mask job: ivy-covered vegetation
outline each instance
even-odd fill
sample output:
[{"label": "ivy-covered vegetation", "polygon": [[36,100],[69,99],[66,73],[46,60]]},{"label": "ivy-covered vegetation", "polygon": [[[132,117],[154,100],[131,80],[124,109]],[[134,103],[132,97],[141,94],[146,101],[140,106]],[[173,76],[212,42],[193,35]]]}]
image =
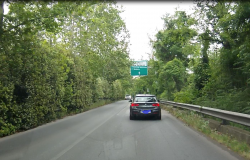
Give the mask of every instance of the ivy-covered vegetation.
[{"label": "ivy-covered vegetation", "polygon": [[154,50],[155,59],[150,59],[149,64],[149,75],[135,80],[133,83],[133,93],[147,93],[147,87],[150,93],[156,94],[159,98],[178,102],[196,104],[204,106],[217,108],[232,111],[250,114],[250,34],[250,2],[244,1],[196,1],[195,12],[189,15],[183,11],[176,11],[174,15],[165,15],[162,19],[164,22],[164,29],[158,32],[155,36],[156,40],[152,40],[152,46]]},{"label": "ivy-covered vegetation", "polygon": [[[129,71],[130,62],[128,54],[128,41],[129,35],[124,22],[119,15],[122,11],[114,2],[108,1],[103,2],[91,1],[56,2],[38,1],[33,1],[25,2],[21,1],[15,2],[2,0],[0,3],[0,136],[8,135],[20,130],[25,130],[51,121],[71,113],[78,113],[88,109],[88,107],[93,106],[101,100],[117,100],[123,98],[127,89],[130,85],[131,77]],[[4,14],[4,3],[8,4],[9,12]]]}]

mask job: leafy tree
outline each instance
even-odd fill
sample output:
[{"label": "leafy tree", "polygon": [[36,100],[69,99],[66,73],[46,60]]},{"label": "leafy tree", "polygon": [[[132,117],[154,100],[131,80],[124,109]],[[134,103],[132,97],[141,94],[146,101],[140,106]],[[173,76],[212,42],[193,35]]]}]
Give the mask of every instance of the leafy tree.
[{"label": "leafy tree", "polygon": [[156,52],[155,54],[157,58],[165,62],[167,62],[173,60],[174,58],[178,58],[183,61],[185,66],[187,67],[188,61],[188,56],[193,54],[192,50],[193,46],[193,44],[189,42],[197,35],[197,34],[196,30],[195,30],[190,27],[196,23],[194,19],[189,16],[183,11],[176,11],[174,16],[171,16],[167,14],[163,19],[165,24],[165,27],[163,31],[159,31],[156,35],[156,40],[153,45],[154,48]]},{"label": "leafy tree", "polygon": [[150,59],[151,68],[149,71],[150,75],[134,80],[134,91],[145,93],[147,87],[150,87],[151,92],[161,96],[161,98],[180,102],[197,104],[205,106],[246,113],[249,113],[249,97],[250,93],[249,82],[249,47],[249,9],[250,3],[241,1],[196,1],[196,12],[191,15],[187,15],[182,11],[176,11],[175,15],[171,16],[167,14],[163,19],[166,27],[155,35],[156,40],[152,41],[152,45],[156,59]]},{"label": "leafy tree", "polygon": [[19,130],[28,129],[61,117],[67,114],[80,112],[88,109],[91,104],[97,102],[98,98],[117,100],[123,98],[125,91],[125,87],[128,87],[131,80],[129,73],[129,69],[130,61],[128,57],[128,51],[127,47],[129,35],[124,22],[119,15],[122,11],[112,1],[102,2],[93,1],[83,2],[79,1],[71,2],[62,2],[42,1],[26,2],[22,1],[16,2],[10,2],[8,14],[3,15],[3,1],[0,1],[0,75],[0,118],[0,136],[11,134]]},{"label": "leafy tree", "polygon": [[164,93],[166,97],[163,98],[166,98],[169,100],[174,100],[173,93],[178,92],[179,92],[184,85],[185,84],[186,70],[182,62],[179,60],[175,58],[175,59],[165,64],[162,69],[159,75],[159,79],[160,87],[164,88],[166,90],[162,93]]}]

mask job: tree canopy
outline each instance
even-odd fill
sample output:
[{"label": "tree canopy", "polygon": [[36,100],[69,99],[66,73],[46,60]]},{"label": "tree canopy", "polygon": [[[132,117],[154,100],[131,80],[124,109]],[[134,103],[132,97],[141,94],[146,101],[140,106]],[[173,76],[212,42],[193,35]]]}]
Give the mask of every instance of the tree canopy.
[{"label": "tree canopy", "polygon": [[[76,1],[70,2],[56,1],[20,1],[16,2],[8,1],[0,1],[0,112],[0,136],[7,135],[19,130],[28,129],[61,117],[68,114],[81,112],[86,110],[94,103],[104,99],[115,100],[123,98],[128,89],[131,78],[129,71],[130,61],[128,54],[129,33],[123,20],[120,16],[122,10],[112,1]],[[3,14],[3,3],[9,3],[9,13]]]},{"label": "tree canopy", "polygon": [[[164,29],[160,30],[155,36],[155,41],[151,40],[155,58],[150,59],[149,76],[134,80],[134,92],[142,92],[147,93],[146,89],[150,87],[150,93],[156,94],[160,98],[178,102],[195,104],[250,114],[250,90],[249,86],[250,78],[250,60],[249,56],[250,48],[249,30],[250,20],[249,14],[250,3],[245,1],[195,1],[195,12],[189,15],[183,11],[176,11],[174,15],[166,14],[162,19],[165,25]],[[141,85],[137,86],[138,82]]]}]

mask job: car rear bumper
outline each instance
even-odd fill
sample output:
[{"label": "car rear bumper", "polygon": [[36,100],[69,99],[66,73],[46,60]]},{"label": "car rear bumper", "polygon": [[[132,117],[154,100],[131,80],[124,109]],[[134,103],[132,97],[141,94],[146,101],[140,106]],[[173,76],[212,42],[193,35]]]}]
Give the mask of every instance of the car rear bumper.
[{"label": "car rear bumper", "polygon": [[161,112],[160,108],[159,110],[157,110],[151,109],[151,113],[148,113],[144,114],[146,113],[141,113],[142,110],[141,109],[138,109],[134,110],[130,110],[133,115],[142,116],[155,116],[160,114]]}]

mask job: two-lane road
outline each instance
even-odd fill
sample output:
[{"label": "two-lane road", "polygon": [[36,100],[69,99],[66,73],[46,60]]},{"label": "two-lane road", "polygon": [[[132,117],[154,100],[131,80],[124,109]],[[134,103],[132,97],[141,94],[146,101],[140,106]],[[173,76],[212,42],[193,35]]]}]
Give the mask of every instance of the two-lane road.
[{"label": "two-lane road", "polygon": [[236,160],[240,158],[219,145],[209,140],[195,131],[189,128],[162,109],[162,120],[146,119],[142,118],[137,120],[129,121],[129,103],[126,99],[88,111],[74,116],[67,117],[61,120],[56,121],[31,130],[0,139],[0,160]]}]

